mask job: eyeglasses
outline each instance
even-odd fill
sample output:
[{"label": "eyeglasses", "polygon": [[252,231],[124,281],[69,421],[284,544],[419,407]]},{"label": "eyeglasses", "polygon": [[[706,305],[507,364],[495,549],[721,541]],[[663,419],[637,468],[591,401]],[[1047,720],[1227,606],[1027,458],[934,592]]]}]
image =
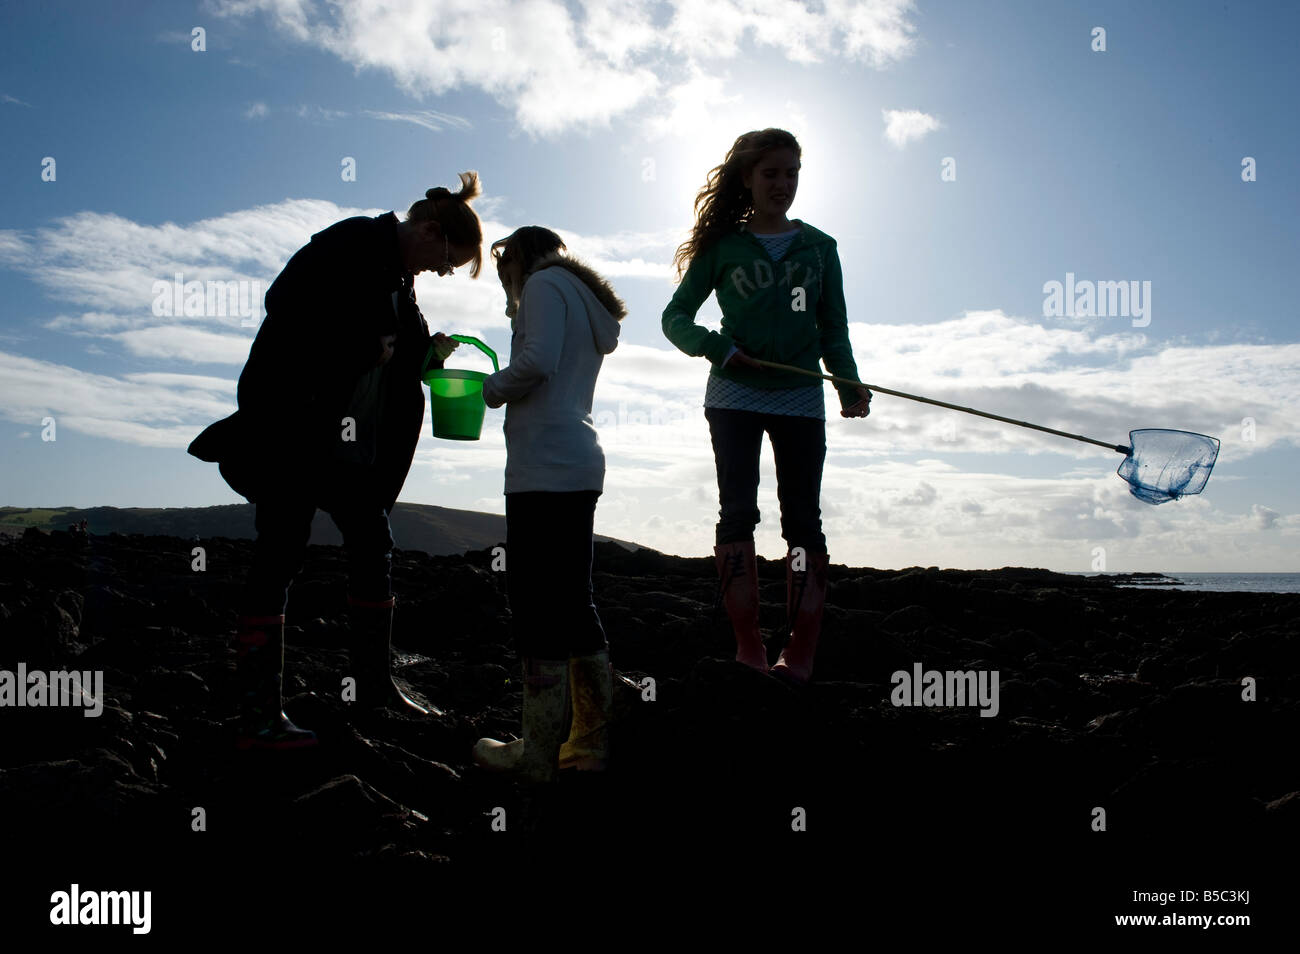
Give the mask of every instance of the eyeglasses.
[{"label": "eyeglasses", "polygon": [[444,263],[435,269],[436,273],[441,277],[443,277],[454,274],[454,268],[450,260],[449,247],[449,241],[444,235]]}]

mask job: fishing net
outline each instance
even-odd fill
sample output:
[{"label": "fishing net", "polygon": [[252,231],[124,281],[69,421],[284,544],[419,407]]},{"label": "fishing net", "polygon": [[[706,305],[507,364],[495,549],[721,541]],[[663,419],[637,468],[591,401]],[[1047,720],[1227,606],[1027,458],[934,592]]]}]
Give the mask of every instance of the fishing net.
[{"label": "fishing net", "polygon": [[855,386],[1015,425],[1102,447],[1125,454],[1125,459],[1116,472],[1130,485],[1131,493],[1144,502],[1158,505],[1187,495],[1201,493],[1216,461],[1220,443],[1216,438],[1186,431],[1167,429],[1142,429],[1130,431],[1130,446],[1119,445],[967,407],[841,377],[823,374],[796,366],[755,359],[760,365],[825,379],[840,384]]},{"label": "fishing net", "polygon": [[1130,450],[1116,472],[1129,483],[1131,493],[1145,502],[1157,505],[1190,494],[1200,493],[1206,484],[1217,458],[1220,442],[1214,438],[1185,431],[1165,429],[1142,429],[1130,431]]}]

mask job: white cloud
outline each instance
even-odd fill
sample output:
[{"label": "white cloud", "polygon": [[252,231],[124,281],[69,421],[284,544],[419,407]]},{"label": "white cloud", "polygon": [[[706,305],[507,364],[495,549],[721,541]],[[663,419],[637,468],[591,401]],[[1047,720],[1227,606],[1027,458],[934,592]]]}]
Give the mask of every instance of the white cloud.
[{"label": "white cloud", "polygon": [[436,132],[440,132],[449,127],[464,129],[471,128],[469,121],[461,117],[429,110],[398,112],[389,112],[366,110],[363,115],[382,120],[407,122]]},{"label": "white cloud", "polygon": [[303,199],[265,205],[183,225],[168,222],[158,225],[143,225],[117,215],[85,212],[59,219],[51,226],[28,232],[0,233],[0,263],[28,275],[55,299],[85,306],[99,313],[150,316],[154,281],[172,281],[181,272],[185,281],[270,281],[311,234],[345,217],[368,211],[341,207],[327,201]]},{"label": "white cloud", "polygon": [[828,56],[842,56],[880,69],[908,55],[912,51],[914,28],[907,17],[913,6],[910,0],[879,0],[872,2],[837,0],[816,4],[787,0],[679,0],[667,5],[674,11],[665,31],[667,43],[674,52],[701,58],[740,56],[745,36],[752,34],[755,45],[775,48],[793,63],[817,62]]},{"label": "white cloud", "polygon": [[347,117],[351,114],[344,110],[334,110],[315,105],[302,104],[296,110],[298,117],[309,121],[330,122]]},{"label": "white cloud", "polygon": [[941,124],[935,117],[916,110],[899,110],[883,109],[882,114],[885,125],[884,137],[896,147],[901,149],[910,142],[918,141],[930,132],[940,128]]},{"label": "white cloud", "polygon": [[911,0],[828,0],[822,4],[797,0],[672,0],[663,4],[634,0],[581,0],[581,12],[558,0],[487,0],[471,6],[450,2],[411,3],[407,0],[354,0],[346,4],[319,6],[300,0],[216,0],[216,13],[233,18],[264,14],[275,28],[296,40],[325,50],[357,68],[388,72],[400,89],[413,96],[440,95],[463,88],[479,89],[513,111],[521,129],[545,137],[573,128],[605,127],[616,117],[634,114],[655,136],[691,120],[683,114],[704,105],[731,99],[720,81],[699,64],[739,58],[751,41],[755,55],[776,55],[800,64],[838,57],[880,70],[911,54],[915,42]]},{"label": "white cloud", "polygon": [[[449,128],[455,128],[461,130],[472,128],[470,121],[463,117],[431,110],[384,111],[378,110],[362,110],[359,115],[381,120],[405,122],[420,126],[435,132],[441,132]],[[349,111],[330,109],[316,105],[301,104],[295,111],[299,118],[317,123],[326,123],[348,118],[352,115]]]},{"label": "white cloud", "polygon": [[192,376],[174,373],[113,375],[98,374],[63,364],[0,352],[0,416],[18,424],[39,425],[43,417],[54,416],[60,435],[68,431],[143,446],[184,448],[204,425],[229,414],[234,408],[234,383],[206,376]]},{"label": "white cloud", "polygon": [[584,16],[583,31],[586,41],[614,64],[620,66],[630,62],[635,55],[653,49],[659,42],[658,32],[653,21],[654,4],[638,0],[580,0]]},{"label": "white cloud", "polygon": [[[666,229],[655,232],[638,232],[624,231],[602,235],[593,235],[557,230],[565,242],[568,253],[582,259],[607,278],[629,277],[672,280],[672,271],[669,261],[671,250],[681,238],[678,229]],[[646,257],[651,254],[663,257],[657,261]]]},{"label": "white cloud", "polygon": [[652,140],[668,135],[686,136],[715,123],[718,109],[741,101],[741,95],[727,93],[727,80],[725,76],[707,73],[692,62],[689,67],[690,78],[673,86],[659,99],[666,107],[648,117],[645,124],[646,137]]},{"label": "white cloud", "polygon": [[914,46],[914,26],[905,18],[914,5],[908,0],[892,0],[876,3],[863,3],[852,0],[827,0],[826,7],[829,15],[843,33],[843,44],[845,55],[881,69],[908,55]]},{"label": "white cloud", "polygon": [[[243,315],[155,316],[155,283],[175,284],[178,273],[184,282],[246,282],[239,305],[250,304],[260,319],[261,298],[287,260],[318,231],[344,218],[381,211],[342,207],[326,201],[292,199],[186,224],[144,225],[119,216],[85,212],[58,220],[51,226],[26,232],[0,231],[0,264],[28,275],[54,301],[87,309],[58,314],[42,322],[47,330],[109,342],[137,357],[242,364],[256,329],[243,326]],[[502,291],[489,262],[477,281],[460,274],[442,280],[427,272],[416,278],[416,293],[431,326],[467,332],[508,328]],[[670,268],[661,258],[679,237],[674,230],[591,235],[561,231],[570,252],[612,279],[627,276],[670,280]],[[516,227],[481,215],[486,243],[509,234]],[[475,206],[485,213],[494,204],[486,197]],[[407,203],[399,202],[399,216]]]},{"label": "white cloud", "polygon": [[51,226],[27,232],[0,232],[0,264],[27,275],[54,301],[89,308],[77,314],[59,314],[43,322],[46,329],[115,342],[132,354],[165,359],[242,363],[254,333],[238,314],[170,318],[154,315],[155,283],[173,284],[179,274],[184,282],[247,282],[241,304],[250,303],[254,320],[260,316],[261,297],[290,256],[316,232],[338,220],[364,212],[317,200],[288,200],[186,224],[144,225],[116,215],[85,212],[59,219]]},{"label": "white cloud", "polygon": [[130,353],[141,357],[204,363],[243,365],[247,360],[253,336],[252,330],[243,336],[216,334],[189,327],[170,325],[127,331],[114,335]]},{"label": "white cloud", "polygon": [[1271,508],[1257,504],[1251,506],[1251,515],[1257,527],[1262,530],[1267,530],[1275,528],[1278,524],[1280,514]]},{"label": "white cloud", "polygon": [[96,312],[85,312],[77,316],[59,315],[44,322],[44,327],[50,330],[64,331],[74,335],[99,335],[132,327],[143,323],[144,319],[127,317],[115,314]]},{"label": "white cloud", "polygon": [[253,102],[244,113],[245,118],[254,119],[261,119],[267,117],[270,113],[269,107],[263,102]]},{"label": "white cloud", "polygon": [[927,482],[921,480],[914,490],[899,498],[896,503],[906,506],[928,507],[937,500],[938,494],[934,486]]},{"label": "white cloud", "polygon": [[201,375],[167,372],[138,372],[122,374],[121,379],[142,385],[155,385],[167,387],[179,387],[194,390],[205,390],[231,397],[235,395],[237,382],[230,379]]},{"label": "white cloud", "polygon": [[27,244],[19,232],[12,230],[2,230],[0,234],[0,261],[15,261],[21,258],[27,251]]}]

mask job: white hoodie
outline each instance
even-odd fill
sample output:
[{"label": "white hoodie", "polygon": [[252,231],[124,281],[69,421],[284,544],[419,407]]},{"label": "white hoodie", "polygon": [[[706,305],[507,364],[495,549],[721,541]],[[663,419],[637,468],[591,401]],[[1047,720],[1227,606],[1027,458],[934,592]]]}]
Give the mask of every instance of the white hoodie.
[{"label": "white hoodie", "polygon": [[492,406],[507,405],[504,427],[507,451],[504,492],[603,490],[605,459],[591,415],[594,387],[605,356],[615,349],[625,308],[611,287],[590,266],[555,252],[540,259],[525,277],[518,310],[513,320],[510,363],[484,380],[484,398]]}]

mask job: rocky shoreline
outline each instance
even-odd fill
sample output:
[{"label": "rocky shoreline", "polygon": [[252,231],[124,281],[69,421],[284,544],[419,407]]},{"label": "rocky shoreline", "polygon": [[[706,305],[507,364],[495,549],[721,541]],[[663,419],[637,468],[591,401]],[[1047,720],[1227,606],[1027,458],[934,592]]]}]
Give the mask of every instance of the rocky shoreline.
[{"label": "rocky shoreline", "polygon": [[[594,581],[618,679],[614,763],[605,777],[567,778],[540,794],[482,776],[468,760],[474,739],[518,732],[520,691],[503,585],[489,549],[448,557],[398,550],[393,561],[399,677],[444,715],[424,721],[357,715],[343,701],[346,566],[341,548],[312,546],[287,610],[286,710],[324,743],[310,754],[239,755],[230,747],[236,601],[251,554],[251,541],[119,535],[89,537],[31,531],[0,543],[0,669],[103,671],[103,713],[93,719],[74,708],[0,707],[0,815],[6,831],[40,844],[101,845],[100,867],[146,880],[166,872],[217,882],[272,869],[285,880],[317,885],[325,870],[350,883],[488,883],[514,864],[552,863],[570,871],[695,875],[725,862],[768,863],[769,876],[845,863],[867,878],[872,870],[971,871],[971,859],[1010,855],[1024,891],[1042,890],[1038,853],[1050,850],[1083,883],[1158,844],[1221,864],[1235,846],[1293,844],[1300,827],[1300,773],[1291,754],[1300,724],[1300,594],[1184,593],[1127,586],[1144,574],[1084,578],[1035,569],[886,571],[833,565],[816,681],[801,692],[737,664],[725,612],[716,608],[713,562],[597,544]],[[898,706],[891,701],[892,673],[924,669],[999,672],[998,713],[990,719],[972,707]],[[784,567],[762,559],[762,622],[774,660],[784,619]],[[196,544],[205,547],[206,569],[190,568]],[[1255,679],[1256,701],[1242,701],[1246,678]],[[1106,832],[1093,831],[1096,808],[1105,810]],[[1093,887],[1122,894],[1126,883]],[[801,810],[807,831],[791,830]],[[46,877],[67,878],[55,863]]]}]

